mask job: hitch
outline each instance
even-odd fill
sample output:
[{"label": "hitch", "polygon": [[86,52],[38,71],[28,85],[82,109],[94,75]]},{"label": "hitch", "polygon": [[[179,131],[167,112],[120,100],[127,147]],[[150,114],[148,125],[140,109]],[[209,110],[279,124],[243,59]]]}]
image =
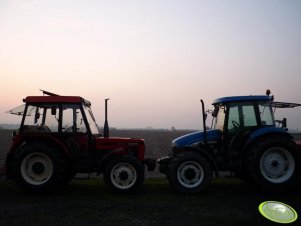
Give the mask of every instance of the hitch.
[{"label": "hitch", "polygon": [[154,171],[156,166],[156,160],[149,158],[147,158],[143,160],[143,165],[144,163],[147,167],[147,170],[150,171]]}]

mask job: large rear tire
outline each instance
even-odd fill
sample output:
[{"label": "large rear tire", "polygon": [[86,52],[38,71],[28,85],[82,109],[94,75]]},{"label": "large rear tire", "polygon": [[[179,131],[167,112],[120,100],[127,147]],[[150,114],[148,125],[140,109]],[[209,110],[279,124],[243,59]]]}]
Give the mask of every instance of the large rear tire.
[{"label": "large rear tire", "polygon": [[127,156],[123,156],[115,159],[108,163],[105,170],[104,175],[104,179],[105,183],[109,188],[115,192],[122,193],[129,193],[134,192],[141,188],[144,181],[144,168],[143,164],[134,157]]},{"label": "large rear tire", "polygon": [[175,156],[171,161],[169,165],[167,175],[169,182],[173,188],[175,188],[178,192],[183,193],[190,194],[199,192],[203,191],[207,188],[210,183],[212,179],[212,170],[210,165],[206,159],[196,153],[190,152],[185,152],[187,153],[182,153]]},{"label": "large rear tire", "polygon": [[296,145],[293,141],[286,137],[280,136],[272,136],[267,138],[263,138],[259,140],[248,150],[247,157],[247,170],[254,180],[256,184],[260,187],[265,190],[272,191],[286,191],[292,189],[296,186],[300,179],[300,165],[299,158]]},{"label": "large rear tire", "polygon": [[63,155],[59,150],[53,146],[49,144],[39,143],[28,143],[19,150],[17,152],[14,157],[12,164],[12,171],[13,177],[17,184],[23,189],[31,193],[40,194],[52,192],[65,183],[67,174],[67,164]]}]

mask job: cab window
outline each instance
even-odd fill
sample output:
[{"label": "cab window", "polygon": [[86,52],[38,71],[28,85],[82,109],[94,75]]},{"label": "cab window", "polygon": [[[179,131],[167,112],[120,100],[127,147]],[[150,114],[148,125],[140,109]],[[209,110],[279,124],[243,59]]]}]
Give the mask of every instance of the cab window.
[{"label": "cab window", "polygon": [[242,127],[248,127],[257,126],[257,122],[256,115],[253,103],[235,103],[235,102],[229,104],[228,124],[227,127],[228,130],[231,130]]}]

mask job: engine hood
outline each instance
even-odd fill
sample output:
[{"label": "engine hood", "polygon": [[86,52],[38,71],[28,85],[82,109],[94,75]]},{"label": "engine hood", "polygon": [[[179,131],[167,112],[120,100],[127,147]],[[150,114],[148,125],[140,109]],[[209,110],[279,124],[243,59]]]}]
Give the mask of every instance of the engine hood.
[{"label": "engine hood", "polygon": [[106,145],[110,146],[113,145],[122,145],[135,144],[144,145],[144,140],[142,139],[136,138],[132,138],[114,137],[105,138],[103,137],[97,137],[96,139],[95,137],[96,145],[97,148],[97,145],[103,146]]},{"label": "engine hood", "polygon": [[142,161],[144,160],[145,150],[145,144],[143,139],[133,138],[110,137],[107,138],[101,137],[96,137],[94,141],[95,141],[95,148],[97,153],[98,151],[102,153],[113,152],[116,154],[123,155],[129,154],[131,151],[135,152],[136,157],[140,160]]},{"label": "engine hood", "polygon": [[[192,133],[176,138],[178,139],[173,140],[173,146],[190,146],[197,143],[201,143],[204,142],[204,132],[202,131],[199,131]],[[218,130],[211,130],[207,131],[207,140],[208,142],[217,140],[220,136],[221,132]]]}]

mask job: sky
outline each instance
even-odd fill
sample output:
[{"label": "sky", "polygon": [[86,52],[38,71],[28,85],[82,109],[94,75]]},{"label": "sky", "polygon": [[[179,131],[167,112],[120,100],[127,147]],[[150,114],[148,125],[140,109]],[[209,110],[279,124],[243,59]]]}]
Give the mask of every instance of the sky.
[{"label": "sky", "polygon": [[[62,95],[78,95],[90,100],[97,123],[102,126],[104,119],[104,99],[109,97],[109,125],[118,128],[155,128],[202,129],[200,98],[204,100],[207,108],[212,108],[211,102],[218,97],[238,95],[264,95],[266,89],[270,89],[276,100],[301,103],[301,0],[254,0],[250,1],[228,0],[135,0],[121,1],[84,0],[0,0],[0,123],[20,123],[21,117],[5,114],[6,111],[22,104],[22,99],[30,95],[41,95],[39,88]],[[289,129],[301,129],[301,107],[277,112],[279,118],[287,116]]]}]

